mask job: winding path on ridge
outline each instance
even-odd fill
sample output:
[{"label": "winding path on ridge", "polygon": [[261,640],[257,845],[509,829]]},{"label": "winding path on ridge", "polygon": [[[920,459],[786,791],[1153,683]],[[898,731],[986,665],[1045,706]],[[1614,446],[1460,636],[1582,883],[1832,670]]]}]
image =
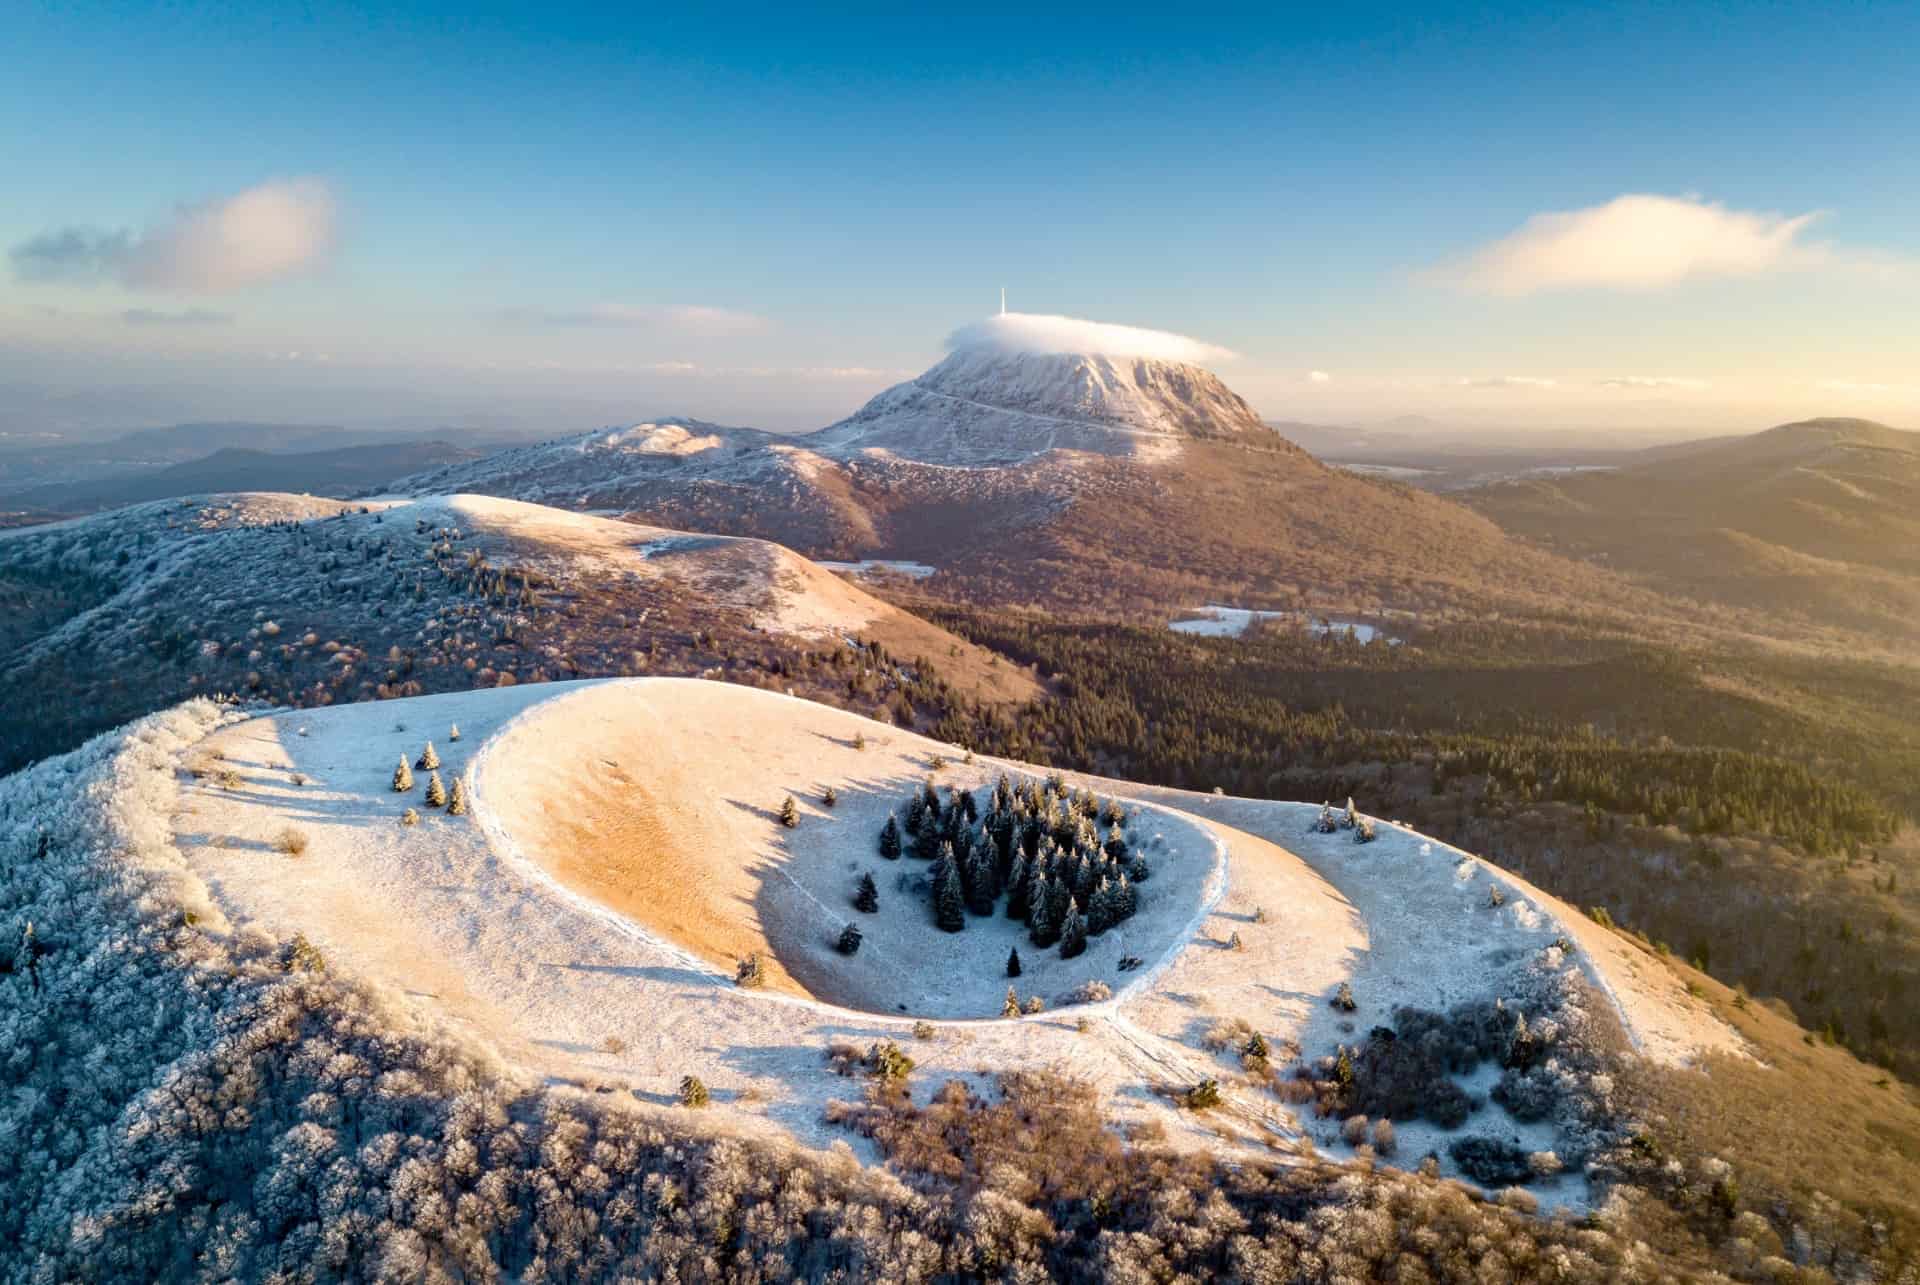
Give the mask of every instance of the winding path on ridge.
[{"label": "winding path on ridge", "polygon": [[[900,904],[925,863],[879,860],[872,845],[881,821],[952,747],[827,707],[749,688],[673,678],[547,684],[274,714],[226,726],[184,757],[175,839],[229,921],[209,928],[305,934],[331,962],[540,1077],[669,1105],[681,1075],[698,1074],[712,1089],[716,1124],[822,1144],[849,1136],[822,1123],[824,1105],[861,1091],[825,1067],[827,1046],[894,1038],[917,1060],[916,1094],[958,1077],[982,1088],[1008,1068],[1057,1068],[1094,1082],[1118,1122],[1160,1121],[1176,1144],[1272,1146],[1302,1135],[1277,1098],[1236,1083],[1236,1061],[1203,1045],[1209,1027],[1234,1018],[1315,1055],[1343,1036],[1328,997],[1346,980],[1361,1002],[1360,1030],[1400,1003],[1439,1008],[1473,994],[1490,961],[1571,935],[1649,1057],[1676,1058],[1734,1043],[1655,961],[1533,889],[1446,846],[1385,824],[1373,845],[1308,834],[1317,806],[1219,798],[1068,775],[1140,809],[1129,830],[1155,867],[1137,923],[1103,935],[1079,961],[1028,950],[1019,994],[1040,993],[1048,1011],[1013,1021],[997,1019],[1010,921],[974,921],[958,937],[912,930]],[[422,809],[420,825],[405,826],[389,777],[430,738],[473,798],[469,818]],[[1164,1094],[1213,1075],[1228,1092],[1226,1111],[1185,1113]],[[828,943],[852,919],[868,930],[865,979],[843,972]],[[861,870],[882,879],[881,916],[831,908]],[[731,960],[751,948],[769,953],[771,984],[757,993],[733,986]],[[941,768],[940,781],[974,789],[1020,766],[985,760]],[[1115,986],[1113,1000],[1062,1009],[1068,990],[1095,975]],[[951,969],[908,968],[919,941],[948,953]],[[780,827],[776,809],[789,793],[801,803],[798,827]],[[275,849],[289,827],[309,841],[299,857]],[[1509,891],[1505,908],[1488,909],[1486,886],[1496,880]],[[1113,970],[1128,950],[1148,961],[1132,974]],[[936,1037],[914,1040],[912,1024],[931,1017]],[[840,795],[832,810],[817,802],[828,784]],[[875,1001],[899,993],[897,1016]]]}]

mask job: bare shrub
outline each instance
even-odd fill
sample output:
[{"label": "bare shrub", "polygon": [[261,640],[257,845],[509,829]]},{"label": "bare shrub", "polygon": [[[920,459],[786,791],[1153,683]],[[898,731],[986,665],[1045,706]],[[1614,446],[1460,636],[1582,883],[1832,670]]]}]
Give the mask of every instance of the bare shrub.
[{"label": "bare shrub", "polygon": [[1344,1121],[1341,1131],[1342,1138],[1349,1146],[1359,1146],[1368,1139],[1370,1121],[1366,1115],[1354,1115]]},{"label": "bare shrub", "polygon": [[1086,1004],[1106,1001],[1112,998],[1112,988],[1105,982],[1098,979],[1090,979],[1076,988],[1068,995],[1066,1002],[1070,1004]]},{"label": "bare shrub", "polygon": [[1372,1144],[1375,1151],[1382,1156],[1392,1156],[1396,1150],[1397,1142],[1394,1126],[1390,1120],[1383,1118],[1374,1122]]},{"label": "bare shrub", "polygon": [[681,1106],[696,1108],[707,1106],[710,1100],[710,1093],[704,1082],[697,1077],[689,1074],[683,1077],[678,1088],[678,1099]]},{"label": "bare shrub", "polygon": [[296,857],[303,855],[309,847],[309,839],[305,832],[290,827],[281,830],[274,840],[274,848],[283,854]]}]

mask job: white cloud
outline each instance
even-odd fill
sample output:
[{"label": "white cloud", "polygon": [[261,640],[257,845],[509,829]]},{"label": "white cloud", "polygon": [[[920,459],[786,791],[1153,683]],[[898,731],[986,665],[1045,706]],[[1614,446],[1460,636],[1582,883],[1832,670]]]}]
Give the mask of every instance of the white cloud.
[{"label": "white cloud", "polygon": [[1599,387],[1638,390],[1702,390],[1712,387],[1709,381],[1694,378],[1663,376],[1619,376],[1597,380]]},{"label": "white cloud", "polygon": [[763,332],[772,326],[766,318],[744,311],[701,305],[638,305],[605,301],[582,309],[560,310],[513,308],[504,314],[509,321],[555,326],[648,330],[709,337],[722,337]]},{"label": "white cloud", "polygon": [[125,281],[136,288],[190,292],[224,292],[273,281],[307,268],[330,252],[334,241],[337,206],[330,187],[319,179],[305,178],[264,183],[230,197],[182,209],[170,222],[146,234],[128,250],[123,269]]},{"label": "white cloud", "polygon": [[949,350],[976,349],[1049,354],[1064,353],[1145,358],[1193,364],[1231,359],[1235,354],[1224,348],[1174,333],[1060,316],[1014,313],[996,315],[954,331],[945,342]]},{"label": "white cloud", "polygon": [[266,182],[230,196],[179,208],[172,217],[136,238],[128,232],[71,227],[40,235],[13,247],[10,253],[16,275],[25,280],[96,280],[116,278],[129,289],[182,293],[220,293],[267,283],[304,270],[327,256],[335,242],[337,203],[330,186],[315,177]]},{"label": "white cloud", "polygon": [[1488,377],[1462,377],[1453,381],[1456,386],[1466,388],[1511,389],[1548,389],[1558,387],[1558,382],[1551,378],[1514,375]]},{"label": "white cloud", "polygon": [[1692,197],[1628,194],[1586,209],[1536,214],[1510,234],[1425,274],[1429,280],[1494,294],[1517,295],[1556,289],[1654,290],[1694,279],[1754,276],[1777,271],[1815,267],[1844,258],[1866,262],[1866,256],[1844,255],[1827,244],[1805,242],[1802,235],[1822,215],[1817,211],[1792,216],[1734,210]]},{"label": "white cloud", "polygon": [[1316,384],[1324,384],[1330,382],[1332,377],[1328,372],[1317,370],[1309,371],[1308,377],[1309,381]]}]

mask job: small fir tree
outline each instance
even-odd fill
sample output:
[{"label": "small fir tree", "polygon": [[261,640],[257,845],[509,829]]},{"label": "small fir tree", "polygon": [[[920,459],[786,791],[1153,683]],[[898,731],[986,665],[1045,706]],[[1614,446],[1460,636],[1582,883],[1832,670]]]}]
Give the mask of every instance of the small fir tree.
[{"label": "small fir tree", "polygon": [[837,790],[829,784],[824,790],[821,796],[821,802],[823,806],[830,809],[836,807],[838,800]]},{"label": "small fir tree", "polygon": [[1016,1018],[1021,1016],[1022,1010],[1014,988],[1010,985],[1007,989],[1002,1011],[1002,1018]]},{"label": "small fir tree", "polygon": [[844,955],[851,956],[857,953],[862,943],[862,933],[856,925],[850,923],[845,926],[836,943],[837,950]]},{"label": "small fir tree", "polygon": [[779,810],[779,821],[782,826],[789,829],[797,827],[799,816],[796,800],[790,794],[784,800]]},{"label": "small fir tree", "polygon": [[870,872],[862,875],[854,903],[856,909],[863,913],[876,913],[879,907],[876,882]]},{"label": "small fir tree", "polygon": [[1058,940],[1058,932],[1050,916],[1050,895],[1044,875],[1031,880],[1027,922],[1031,942],[1037,947],[1046,948]]},{"label": "small fir tree", "polygon": [[1339,824],[1343,828],[1351,829],[1357,824],[1358,816],[1353,798],[1349,796],[1346,807]]},{"label": "small fir tree", "polygon": [[392,779],[392,791],[402,793],[409,792],[414,786],[414,781],[411,770],[406,760],[401,756]]},{"label": "small fir tree", "polygon": [[462,778],[456,776],[453,781],[448,794],[448,815],[455,816],[465,815],[467,811],[467,802]]},{"label": "small fir tree", "polygon": [[462,738],[457,723],[451,725],[450,729],[449,738],[450,742],[457,742]]},{"label": "small fir tree", "polygon": [[431,771],[437,769],[441,764],[432,742],[428,741],[423,752],[413,766],[419,769]]},{"label": "small fir tree", "polygon": [[1084,917],[1076,906],[1069,906],[1063,923],[1061,933],[1061,958],[1066,959],[1073,958],[1083,953],[1087,945],[1087,925]]},{"label": "small fir tree", "polygon": [[[1012,948],[1006,963],[1006,977],[1011,978],[1016,978],[1022,975],[1022,964],[1016,948]],[[1011,996],[1013,990],[1009,987],[1009,995]]]},{"label": "small fir tree", "polygon": [[444,784],[438,771],[432,771],[430,776],[424,800],[428,807],[441,807],[447,804],[448,798]]},{"label": "small fir tree", "polygon": [[923,800],[917,793],[909,802],[906,810],[904,829],[907,836],[917,838],[926,824],[926,808]]},{"label": "small fir tree", "polygon": [[708,1105],[711,1096],[707,1087],[697,1076],[687,1075],[681,1079],[678,1090],[678,1099],[681,1105],[690,1108],[699,1108]]},{"label": "small fir tree", "polygon": [[1008,918],[1020,921],[1026,920],[1029,912],[1029,867],[1025,854],[1015,851],[1006,883],[1007,900],[1005,913]]},{"label": "small fir tree", "polygon": [[934,906],[936,921],[941,929],[948,932],[961,932],[966,926],[964,895],[956,864],[949,849],[940,857],[933,889]]},{"label": "small fir tree", "polygon": [[894,860],[900,857],[902,849],[902,841],[900,828],[894,817],[890,814],[879,838],[879,853],[883,858]]},{"label": "small fir tree", "polygon": [[977,916],[989,916],[993,914],[996,891],[994,884],[994,865],[990,850],[983,842],[977,842],[970,847],[967,860],[965,887],[967,909]]},{"label": "small fir tree", "polygon": [[867,746],[867,742],[863,732],[857,732],[853,738],[852,747],[857,751],[864,751]]}]

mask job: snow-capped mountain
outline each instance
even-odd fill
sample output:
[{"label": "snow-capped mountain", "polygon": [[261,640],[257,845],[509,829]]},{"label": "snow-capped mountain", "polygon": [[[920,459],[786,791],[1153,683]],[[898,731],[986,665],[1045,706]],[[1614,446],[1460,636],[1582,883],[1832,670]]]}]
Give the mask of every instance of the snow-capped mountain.
[{"label": "snow-capped mountain", "polygon": [[854,415],[814,436],[824,454],[881,448],[923,462],[953,464],[1010,463],[1055,449],[1162,458],[1177,454],[1181,438],[1273,437],[1253,408],[1212,373],[1197,365],[1142,356],[961,348],[917,378],[882,392]]},{"label": "snow-capped mountain", "polygon": [[657,525],[772,539],[814,557],[908,560],[938,568],[937,592],[1080,608],[1125,599],[1138,603],[1233,602],[1256,606],[1279,587],[1326,595],[1330,605],[1363,601],[1355,568],[1391,569],[1392,593],[1403,605],[1510,598],[1549,584],[1593,581],[1593,573],[1518,547],[1487,521],[1454,504],[1324,467],[1279,434],[1204,364],[1232,355],[1181,336],[1065,318],[1007,314],[955,332],[947,357],[913,380],[883,391],[850,417],[813,433],[789,436],[678,419],[607,428],[405,478],[392,489],[413,495],[478,492],[573,508],[612,511]]}]

